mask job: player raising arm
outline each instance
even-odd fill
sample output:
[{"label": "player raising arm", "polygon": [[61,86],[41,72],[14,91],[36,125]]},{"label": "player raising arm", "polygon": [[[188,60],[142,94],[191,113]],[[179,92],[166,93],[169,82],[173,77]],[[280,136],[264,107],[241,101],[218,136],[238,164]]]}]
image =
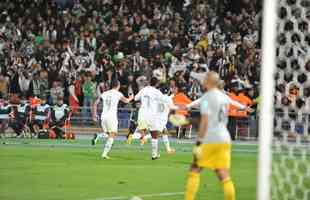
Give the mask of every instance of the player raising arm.
[{"label": "player raising arm", "polygon": [[225,200],[235,200],[235,189],[230,177],[231,147],[231,140],[230,135],[226,127],[227,121],[227,109],[230,102],[223,92],[218,89],[218,84],[220,80],[218,74],[214,72],[209,72],[204,83],[207,90],[200,102],[200,106],[201,118],[199,132],[197,138],[196,145],[193,150],[194,158],[190,170],[187,182],[185,196],[185,200],[194,200],[199,187],[200,177],[201,171],[205,168],[212,170],[216,173],[223,186]]},{"label": "player raising arm", "polygon": [[117,80],[113,80],[112,83],[112,89],[105,92],[101,94],[101,95],[96,101],[94,104],[93,113],[93,119],[96,123],[97,121],[97,107],[101,99],[103,107],[101,117],[101,125],[104,133],[107,133],[109,136],[106,142],[103,153],[102,154],[102,158],[107,159],[109,159],[108,153],[109,153],[112,147],[115,138],[118,131],[118,122],[117,113],[119,100],[125,103],[129,103],[133,98],[133,95],[129,96],[129,98],[125,98],[123,94],[119,92],[120,86],[120,82]]},{"label": "player raising arm", "polygon": [[[225,97],[229,102],[229,104],[234,106],[236,107],[240,110],[244,110],[250,113],[252,113],[254,110],[249,107],[246,106],[240,103],[239,102],[232,99],[227,95],[223,89],[221,89],[221,84],[218,86],[219,88],[223,93]],[[185,109],[199,108],[200,106],[200,102],[201,104],[202,97],[194,101],[189,104],[188,103],[185,107],[181,107]]]},{"label": "player raising arm", "polygon": [[[253,109],[251,109],[251,108],[244,105],[230,98],[228,95],[224,94],[227,99],[228,102],[229,100],[229,104],[234,106],[238,108],[240,110],[246,110],[246,111],[251,113],[252,111],[253,113]],[[181,107],[185,109],[199,108],[200,106],[200,105],[202,98],[200,98],[194,101],[189,104],[188,103],[185,107]]]}]

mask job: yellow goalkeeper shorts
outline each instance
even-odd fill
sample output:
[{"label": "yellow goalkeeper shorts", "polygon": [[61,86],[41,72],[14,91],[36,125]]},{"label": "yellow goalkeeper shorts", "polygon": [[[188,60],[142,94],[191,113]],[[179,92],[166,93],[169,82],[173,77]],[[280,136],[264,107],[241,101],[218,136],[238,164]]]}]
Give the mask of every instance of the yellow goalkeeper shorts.
[{"label": "yellow goalkeeper shorts", "polygon": [[200,167],[204,168],[208,168],[212,170],[219,169],[230,169],[231,165],[231,144],[203,144],[201,148],[202,148],[202,153],[201,158],[197,161],[197,165]]}]

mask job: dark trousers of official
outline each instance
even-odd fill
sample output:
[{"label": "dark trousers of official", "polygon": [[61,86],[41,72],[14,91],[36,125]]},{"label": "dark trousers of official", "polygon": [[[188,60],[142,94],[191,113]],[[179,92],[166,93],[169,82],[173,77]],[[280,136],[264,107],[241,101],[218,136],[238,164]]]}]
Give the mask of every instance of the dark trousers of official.
[{"label": "dark trousers of official", "polygon": [[58,121],[60,122],[56,122],[52,123],[52,127],[53,127],[52,129],[55,133],[57,138],[60,139],[64,138],[63,137],[64,132],[62,128],[65,124],[63,121]]},{"label": "dark trousers of official", "polygon": [[24,129],[26,123],[25,120],[19,119],[15,119],[17,120],[13,120],[10,124],[10,126],[18,136],[21,135]]},{"label": "dark trousers of official", "polygon": [[178,133],[180,131],[180,138],[185,138],[186,136],[186,132],[187,128],[185,127],[180,128],[179,130],[178,126],[176,129],[176,133]]},{"label": "dark trousers of official", "polygon": [[228,123],[227,127],[231,136],[231,139],[234,140],[236,139],[236,133],[237,119],[238,118],[234,117],[229,116]]}]

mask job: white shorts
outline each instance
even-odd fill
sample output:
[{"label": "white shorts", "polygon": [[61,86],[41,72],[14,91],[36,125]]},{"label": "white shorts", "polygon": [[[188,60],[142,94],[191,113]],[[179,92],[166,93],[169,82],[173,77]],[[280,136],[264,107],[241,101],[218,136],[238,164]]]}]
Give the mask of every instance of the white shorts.
[{"label": "white shorts", "polygon": [[167,129],[166,126],[168,121],[164,119],[163,121],[163,119],[159,119],[157,123],[158,125],[159,131],[162,132]]},{"label": "white shorts", "polygon": [[139,110],[138,117],[138,122],[137,129],[140,130],[149,130],[149,124],[150,124],[148,119],[149,117],[142,114],[141,113],[140,111],[142,110]]},{"label": "white shorts", "polygon": [[137,129],[140,130],[142,130],[157,131],[161,132],[162,130],[162,124],[157,122],[159,121],[154,117],[155,118],[151,117],[144,117],[140,116],[139,118],[138,116],[138,124]]},{"label": "white shorts", "polygon": [[118,119],[114,117],[103,117],[101,120],[101,125],[104,132],[109,133],[117,133],[118,131]]},{"label": "white shorts", "polygon": [[154,122],[156,123],[154,123],[153,121],[152,125],[151,125],[149,130],[151,131],[155,131],[162,132],[163,130],[163,126],[159,123]]}]

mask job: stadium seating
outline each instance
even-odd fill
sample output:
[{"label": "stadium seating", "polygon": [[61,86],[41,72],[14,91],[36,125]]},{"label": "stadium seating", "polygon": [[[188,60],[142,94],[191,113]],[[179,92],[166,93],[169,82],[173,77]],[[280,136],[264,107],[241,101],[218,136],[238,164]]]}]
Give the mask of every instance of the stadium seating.
[{"label": "stadium seating", "polygon": [[[12,96],[22,96],[33,97],[48,96],[49,104],[54,104],[58,96],[64,97],[64,101],[76,110],[78,104],[82,109],[81,113],[74,112],[72,116],[79,116],[83,119],[90,118],[89,112],[85,112],[85,105],[91,106],[95,98],[110,87],[111,79],[116,78],[120,80],[122,86],[121,91],[126,95],[137,92],[152,75],[161,80],[163,86],[173,89],[173,82],[184,82],[186,86],[186,94],[193,100],[202,96],[201,79],[208,70],[218,71],[225,82],[225,89],[228,90],[237,84],[239,89],[252,88],[255,92],[253,99],[257,97],[258,93],[261,51],[260,52],[261,1],[217,1],[171,1],[145,0],[128,1],[124,4],[117,0],[99,1],[82,0],[78,1],[26,1],[18,2],[6,0],[0,2],[0,64],[1,68],[0,81],[0,95],[7,100]],[[305,76],[299,75],[299,81],[305,81]]]}]

